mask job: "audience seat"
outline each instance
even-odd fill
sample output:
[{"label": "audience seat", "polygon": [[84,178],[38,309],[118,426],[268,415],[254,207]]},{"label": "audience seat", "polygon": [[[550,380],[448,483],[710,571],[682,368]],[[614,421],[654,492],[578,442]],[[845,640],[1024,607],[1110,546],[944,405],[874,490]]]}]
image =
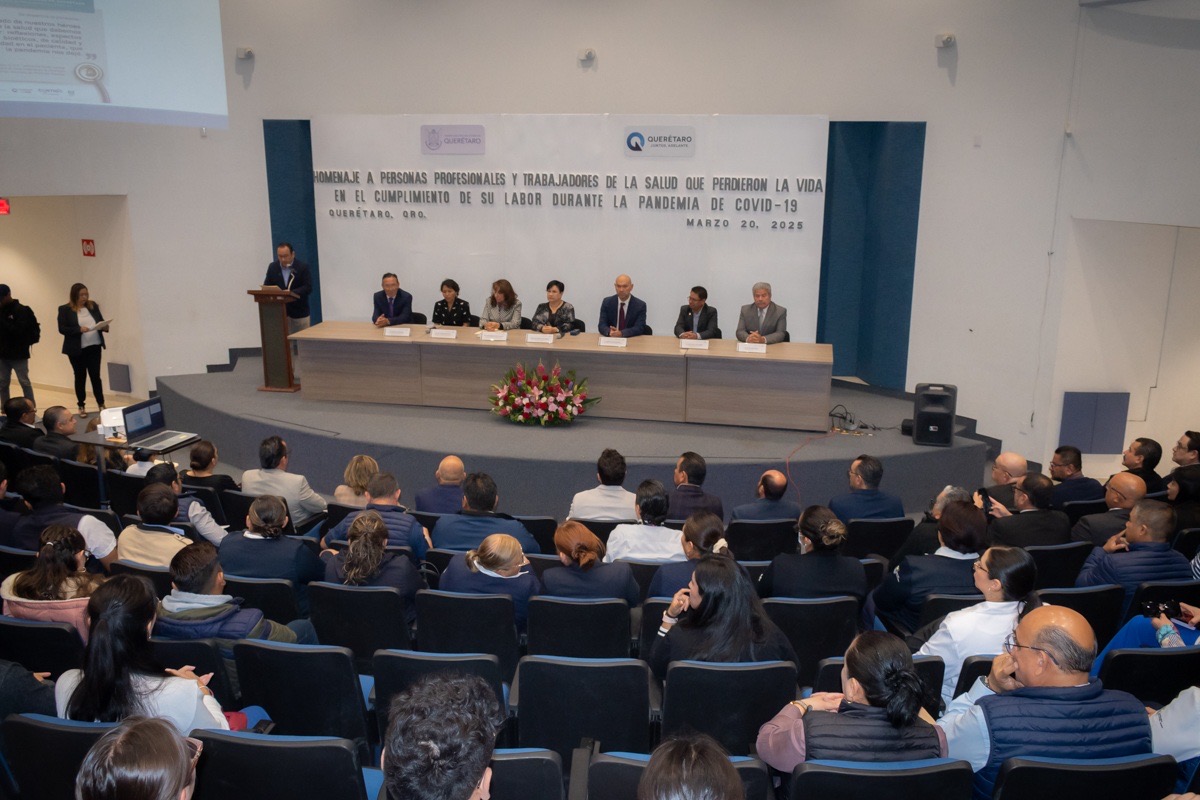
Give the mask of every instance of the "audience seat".
[{"label": "audience seat", "polygon": [[731,551],[738,560],[747,561],[771,560],[778,555],[796,552],[798,541],[796,529],[796,520],[785,519],[762,521],[731,521],[726,529],[725,538]]},{"label": "audience seat", "polygon": [[509,683],[515,674],[519,653],[512,597],[505,595],[474,595],[421,589],[416,596],[418,631],[418,649],[429,652],[452,653],[477,652],[490,653],[499,659],[503,679]]},{"label": "audience seat", "polygon": [[934,593],[927,596],[922,605],[917,630],[943,618],[949,613],[976,605],[985,600],[981,594],[938,594]]},{"label": "audience seat", "polygon": [[321,644],[345,647],[353,651],[356,668],[360,674],[371,674],[374,652],[383,649],[410,649],[411,643],[404,598],[398,589],[391,587],[348,586],[321,581],[308,584],[311,620]]},{"label": "audience seat", "polygon": [[161,566],[153,566],[119,559],[108,566],[111,575],[127,574],[143,577],[151,583],[158,598],[161,599],[170,594],[172,583],[169,568]]},{"label": "audience seat", "polygon": [[[586,800],[636,800],[638,784],[651,756],[647,754],[625,753],[598,753],[592,755],[588,764]],[[768,800],[771,796],[771,781],[767,765],[756,758],[734,757],[730,758],[742,782],[745,800]],[[572,788],[573,797],[576,791]]]},{"label": "audience seat", "polygon": [[538,748],[500,749],[493,752],[491,764],[492,778],[490,789],[490,800],[563,800],[564,778],[562,760],[558,754],[550,750]]},{"label": "audience seat", "polygon": [[604,543],[607,544],[608,539],[613,529],[618,525],[633,524],[638,524],[637,519],[618,520],[614,521],[610,520],[599,520],[577,519],[573,520],[582,524],[586,527]]},{"label": "audience seat", "polygon": [[4,466],[9,479],[11,483],[17,474],[23,469],[25,465],[22,448],[13,443],[5,441],[0,441],[0,461]]},{"label": "audience seat", "polygon": [[201,503],[210,514],[218,525],[226,526],[227,522],[218,491],[212,487],[191,485],[184,482],[183,487],[183,493],[190,495],[197,501]]},{"label": "audience seat", "polygon": [[746,571],[747,575],[752,583],[757,586],[758,582],[762,575],[770,565],[771,561],[739,561],[740,566]]},{"label": "audience seat", "polygon": [[1027,800],[1031,798],[1054,798],[1058,800],[1081,800],[1085,798],[1119,798],[1123,800],[1159,800],[1172,792],[1177,773],[1176,761],[1169,756],[1147,754],[1117,758],[1074,760],[1033,757],[1011,758],[1004,762],[998,774],[993,796],[994,800]]},{"label": "audience seat", "polygon": [[1192,560],[1200,548],[1200,528],[1189,528],[1180,530],[1176,535],[1173,541],[1173,548],[1183,554],[1188,560]]},{"label": "audience seat", "polygon": [[48,466],[57,470],[59,459],[52,455],[27,448],[21,448],[22,469],[37,466]]},{"label": "audience seat", "polygon": [[649,652],[661,624],[663,612],[669,607],[672,598],[665,597],[647,598],[641,608],[642,613],[639,627],[638,644],[638,656],[644,660],[648,658]]},{"label": "audience seat", "polygon": [[972,685],[980,678],[990,673],[994,655],[972,655],[963,660],[953,697],[957,697],[969,690]]},{"label": "audience seat", "polygon": [[1061,510],[1067,514],[1071,525],[1073,526],[1084,516],[1095,514],[1104,514],[1107,510],[1107,502],[1103,499],[1089,500],[1073,501],[1064,503]]},{"label": "audience seat", "polygon": [[190,664],[197,675],[212,673],[208,686],[223,709],[231,710],[243,707],[229,671],[233,666],[227,662],[216,639],[209,638],[201,639],[178,640],[152,636],[149,641],[155,657],[163,667],[176,669]]},{"label": "audience seat", "polygon": [[630,609],[624,599],[582,599],[546,596],[535,596],[529,600],[527,628],[527,650],[530,655],[543,655],[582,658],[627,658],[630,653]]},{"label": "audience seat", "polygon": [[364,510],[362,507],[332,502],[327,504],[327,516],[323,522],[320,532],[320,537],[324,537],[347,517]]},{"label": "audience seat", "polygon": [[[923,800],[928,797],[943,800],[969,800],[972,795],[973,774],[969,762],[947,758],[904,762],[808,761],[797,766],[791,775],[788,800],[818,800],[825,798],[840,800]],[[1038,793],[1027,797],[1045,797]]]},{"label": "audience seat", "polygon": [[94,465],[82,463],[72,460],[61,459],[56,466],[59,475],[65,488],[64,500],[74,505],[90,507],[100,507],[101,503],[98,468]]},{"label": "audience seat", "polygon": [[752,752],[759,728],[796,696],[796,666],[790,662],[776,661],[745,663],[711,663],[691,661],[676,661],[668,667],[664,688],[662,711],[662,733],[664,737],[689,729],[711,735],[721,743],[731,755],[746,755]]},{"label": "audience seat", "polygon": [[1185,689],[1195,685],[1200,681],[1200,647],[1159,649],[1145,648],[1115,649],[1106,654],[1100,668],[1099,677],[1105,688],[1125,691],[1135,696],[1144,704],[1157,706],[1166,705]]},{"label": "audience seat", "polygon": [[244,600],[244,607],[260,609],[266,618],[284,625],[301,617],[293,583],[286,579],[270,579],[246,577],[226,574],[226,586],[225,593]]},{"label": "audience seat", "polygon": [[537,542],[543,555],[552,555],[556,553],[556,548],[554,544],[554,535],[558,525],[555,518],[547,516],[514,516],[515,519],[521,523]]},{"label": "audience seat", "polygon": [[120,516],[137,513],[137,496],[145,486],[144,476],[130,474],[122,471],[112,470],[105,470],[106,489],[110,506],[113,512]]},{"label": "audience seat", "polygon": [[540,582],[542,581],[542,577],[546,570],[564,566],[556,553],[554,554],[526,554],[530,567]]},{"label": "audience seat", "polygon": [[66,671],[82,667],[84,645],[77,630],[67,622],[46,622],[18,619],[7,616],[0,616],[0,653],[4,659],[18,663],[32,672],[49,672],[52,680],[56,680]]},{"label": "audience seat", "polygon": [[762,601],[768,616],[787,636],[799,659],[797,679],[801,686],[811,685],[816,675],[819,662],[823,659],[843,655],[857,633],[858,601],[850,595],[816,599],[772,598]]},{"label": "audience seat", "polygon": [[1200,608],[1200,581],[1192,581],[1158,581],[1144,582],[1137,587],[1124,619],[1124,623],[1142,613],[1143,604],[1147,602],[1165,603],[1171,601],[1180,601]]},{"label": "audience seat", "polygon": [[37,714],[13,714],[3,721],[5,751],[2,758],[7,762],[19,791],[19,800],[65,800],[75,797],[75,779],[84,758],[89,750],[104,733],[113,727],[114,723],[78,722]]},{"label": "audience seat", "polygon": [[191,735],[203,742],[204,749],[198,764],[194,800],[229,800],[233,798],[254,798],[258,800],[295,800],[299,798],[319,798],[323,800],[367,800],[361,756],[357,745],[348,739],[323,736],[262,735],[253,733],[212,730],[195,730]]},{"label": "audience seat", "polygon": [[1115,583],[1092,587],[1048,589],[1039,590],[1038,595],[1043,603],[1064,606],[1076,610],[1086,618],[1092,628],[1097,640],[1098,650],[1102,649],[1115,634],[1120,627],[1122,610],[1125,600],[1125,590]]},{"label": "audience seat", "polygon": [[450,672],[479,676],[489,684],[498,698],[503,716],[508,717],[507,702],[507,693],[503,688],[499,660],[495,655],[480,653],[427,653],[410,650],[379,650],[373,656],[373,673],[375,680],[375,706],[379,732],[381,742],[386,732],[391,701],[395,696],[428,674]]},{"label": "audience seat", "polygon": [[867,556],[858,560],[863,566],[866,577],[867,589],[868,594],[881,584],[887,572],[888,562],[880,558]]},{"label": "audience seat", "polygon": [[445,515],[438,513],[415,511],[407,508],[407,512],[411,515],[426,529],[431,533],[436,525],[438,520]]},{"label": "audience seat", "polygon": [[[441,549],[437,548],[429,548],[426,553],[425,560],[436,572],[438,576],[445,572],[453,558],[462,554],[461,552]],[[435,588],[435,582],[430,582],[431,588]]]},{"label": "audience seat", "polygon": [[92,516],[104,523],[108,526],[115,536],[118,536],[123,528],[117,515],[112,509],[91,508],[72,505],[68,503],[64,503],[64,507],[72,511]]},{"label": "audience seat", "polygon": [[914,520],[906,517],[886,519],[853,519],[847,523],[847,538],[841,549],[842,554],[860,558],[877,555],[889,560],[904,542],[914,528]]},{"label": "audience seat", "polygon": [[1073,588],[1083,564],[1094,548],[1092,542],[1072,542],[1067,544],[1026,547],[1026,551],[1033,557],[1037,568],[1036,589],[1054,588]]},{"label": "audience seat", "polygon": [[635,559],[617,559],[618,563],[623,563],[629,566],[638,585],[643,602],[648,596],[650,587],[654,577],[663,562]]},{"label": "audience seat", "polygon": [[27,570],[33,566],[37,557],[37,552],[23,549],[5,546],[0,546],[0,582],[9,575]]}]

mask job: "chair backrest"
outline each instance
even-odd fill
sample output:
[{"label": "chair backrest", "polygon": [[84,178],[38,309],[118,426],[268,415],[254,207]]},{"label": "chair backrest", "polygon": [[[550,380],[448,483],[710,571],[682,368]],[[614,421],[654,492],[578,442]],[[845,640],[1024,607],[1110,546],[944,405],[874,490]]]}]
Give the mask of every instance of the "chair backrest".
[{"label": "chair backrest", "polygon": [[45,453],[27,448],[21,448],[23,464],[22,469],[35,466],[49,466],[57,470],[59,459],[55,456]]},{"label": "chair backrest", "polygon": [[662,714],[662,732],[664,737],[681,730],[690,729],[713,736],[733,755],[746,755],[751,752],[760,727],[796,696],[796,666],[790,662],[775,661],[738,664],[721,664],[678,660],[669,664],[665,681]]},{"label": "chair backrest", "polygon": [[1110,797],[1124,800],[1159,799],[1171,793],[1177,774],[1176,761],[1169,756],[1147,754],[1117,758],[1078,760],[1027,757],[1006,759],[998,774],[993,795],[994,800],[1015,800],[1036,797],[1076,798],[1093,797]]},{"label": "chair backrest", "polygon": [[662,622],[662,614],[670,606],[671,598],[666,597],[648,598],[643,602],[638,639],[638,656],[646,660]]},{"label": "chair backrest", "polygon": [[1187,528],[1179,531],[1176,535],[1173,541],[1173,548],[1184,555],[1189,561],[1193,559],[1200,548],[1200,528]]},{"label": "chair backrest", "polygon": [[491,800],[563,800],[564,779],[562,761],[558,754],[550,750],[538,748],[527,748],[516,750],[499,749],[493,752],[491,764],[492,774],[490,793]]},{"label": "chair backrest", "polygon": [[1161,649],[1116,649],[1107,653],[1101,665],[1099,676],[1105,688],[1125,691],[1135,696],[1144,704],[1166,705],[1185,689],[1195,685],[1200,678],[1200,647]]},{"label": "chair backrest", "polygon": [[118,559],[109,566],[110,573],[114,575],[122,574],[137,575],[145,578],[150,581],[154,588],[156,595],[161,599],[170,594],[171,590],[171,579],[168,567],[147,565]]},{"label": "chair backrest", "polygon": [[108,526],[115,536],[119,535],[123,528],[116,513],[112,509],[90,508],[64,503],[64,507],[70,510],[80,513],[89,515],[94,517]]},{"label": "chair backrest", "polygon": [[802,686],[810,685],[816,675],[818,664],[823,658],[843,655],[857,633],[859,606],[858,600],[848,595],[819,599],[773,598],[765,600],[763,604],[768,616],[787,636],[800,660],[797,679]]},{"label": "chair backrest", "polygon": [[[426,551],[425,561],[436,570],[438,576],[444,573],[455,556],[461,555],[459,551],[454,551],[437,548],[431,548]],[[431,587],[436,586],[436,582],[430,582]],[[427,581],[429,577],[427,574]]]},{"label": "chair backrest", "polygon": [[375,680],[375,707],[381,741],[385,735],[388,723],[388,714],[392,698],[428,674],[451,672],[478,676],[486,681],[494,691],[506,717],[507,713],[507,701],[501,676],[499,659],[495,655],[479,653],[431,653],[408,650],[379,650],[373,656],[373,673]]},{"label": "chair backrest", "polygon": [[751,582],[757,586],[758,582],[762,575],[770,565],[771,561],[738,561],[739,565],[745,570]]},{"label": "chair backrest", "polygon": [[583,738],[594,739],[602,749],[648,752],[650,741],[650,709],[649,688],[652,678],[649,667],[644,661],[633,659],[575,659],[540,656],[523,657],[518,668],[520,692],[517,709],[519,745],[523,747],[543,747],[553,750],[567,761]]},{"label": "chair backrest", "polygon": [[423,325],[428,324],[428,318],[426,314],[419,312],[412,312],[410,319],[412,324],[419,325]]},{"label": "chair backrest", "polygon": [[410,509],[408,513],[414,517],[422,526],[432,533],[433,528],[436,526],[438,520],[444,515],[440,513],[414,511]]},{"label": "chair backrest", "polygon": [[1095,514],[1101,514],[1107,512],[1107,502],[1102,498],[1095,500],[1084,500],[1067,502],[1063,504],[1062,509],[1067,515],[1072,526],[1076,523],[1084,516]]},{"label": "chair backrest", "polygon": [[973,773],[969,762],[947,758],[904,762],[868,762],[810,761],[798,765],[792,773],[788,800],[811,800],[815,798],[837,798],[841,800],[876,800],[880,798],[902,798],[906,800],[922,798],[944,798],[948,800],[966,800],[972,796]]},{"label": "chair backrest", "polygon": [[349,586],[321,581],[308,584],[310,617],[320,643],[345,647],[354,653],[356,667],[359,673],[370,673],[375,652],[382,649],[410,649],[411,643],[404,598],[398,589],[391,587],[373,587]]},{"label": "chair backrest", "polygon": [[27,570],[32,567],[37,557],[37,552],[23,549],[5,546],[0,546],[0,582],[9,575]]},{"label": "chair backrest", "polygon": [[662,562],[636,559],[617,559],[617,561],[628,565],[639,588],[641,599],[645,600],[648,596],[650,586]]},{"label": "chair backrest", "polygon": [[75,505],[97,507],[101,506],[99,470],[96,466],[75,461],[62,459],[56,466],[65,489],[64,500]]},{"label": "chair backrest", "polygon": [[196,730],[192,735],[203,742],[204,748],[198,766],[194,800],[225,800],[236,797],[252,797],[258,800],[280,800],[309,797],[325,800],[367,800],[359,752],[355,743],[345,738],[271,735],[213,730]]},{"label": "chair backrest", "polygon": [[[244,530],[251,505],[259,495],[239,491],[227,490],[219,494],[221,505],[231,531]],[[296,533],[291,513],[289,508],[288,513],[288,522],[284,530],[284,534],[292,534]]]},{"label": "chair backrest", "polygon": [[283,735],[339,736],[357,742],[364,762],[370,763],[367,714],[361,686],[354,668],[353,653],[347,648],[318,645],[283,644],[256,640],[239,640],[233,648],[242,696],[245,704],[262,706],[276,725],[276,733]]},{"label": "chair backrest", "polygon": [[21,800],[51,800],[55,798],[75,798],[75,777],[88,751],[105,732],[114,727],[116,723],[78,722],[37,714],[13,714],[3,721],[6,758],[20,792]]},{"label": "chair backrest", "polygon": [[1098,648],[1102,649],[1115,634],[1121,623],[1121,616],[1125,600],[1125,589],[1117,584],[1107,584],[1102,586],[1038,590],[1038,595],[1043,603],[1071,608],[1083,615],[1091,626],[1096,637]]},{"label": "chair backrest", "polygon": [[500,662],[502,676],[506,682],[512,680],[519,656],[513,601],[509,595],[473,595],[421,589],[416,595],[419,647],[423,651],[447,653],[482,652],[497,656]]},{"label": "chair backrest", "polygon": [[327,507],[327,516],[322,525],[320,536],[323,537],[331,531],[347,517],[363,510],[361,507],[338,503],[329,503]]},{"label": "chair backrest", "polygon": [[631,524],[638,524],[637,519],[617,520],[599,520],[577,519],[575,521],[584,525],[606,545],[609,537],[613,529],[618,525]]},{"label": "chair backrest", "polygon": [[111,509],[118,515],[131,514],[137,514],[137,496],[145,485],[144,476],[113,470],[106,470],[105,474],[106,488]]},{"label": "chair backrest", "polygon": [[926,625],[942,618],[952,612],[973,606],[983,601],[982,594],[938,594],[934,593],[927,596],[923,604],[917,627],[918,630]]},{"label": "chair backrest", "polygon": [[[639,783],[650,758],[648,754],[618,753],[600,753],[592,755],[588,766],[587,785],[587,800],[635,800]],[[731,760],[741,780],[746,800],[767,800],[770,795],[771,781],[767,765],[756,758],[732,757]]]},{"label": "chair backrest", "polygon": [[537,542],[543,554],[554,554],[556,550],[554,543],[554,534],[558,524],[555,518],[546,516],[515,516],[514,518],[519,521],[534,538]]},{"label": "chair backrest", "polygon": [[584,658],[628,658],[630,649],[630,611],[624,599],[580,599],[545,596],[535,596],[529,600],[527,628],[527,650],[529,654]]},{"label": "chair backrest", "polygon": [[[923,706],[935,717],[941,707],[941,693],[945,671],[945,662],[940,656],[928,655],[913,655],[915,669],[922,683],[924,700]],[[842,692],[841,672],[845,657],[824,658],[819,664],[817,674],[812,687],[814,692]]]},{"label": "chair backrest", "polygon": [[796,529],[796,520],[783,519],[762,521],[734,521],[729,523],[725,535],[729,548],[738,560],[748,561],[771,560],[777,555],[796,552],[798,540]]},{"label": "chair backrest", "polygon": [[13,443],[5,441],[0,441],[0,461],[6,469],[6,473],[11,481],[24,467],[25,465],[21,447]]},{"label": "chair backrest", "polygon": [[525,554],[534,573],[541,582],[545,570],[563,566],[562,562],[556,554]]},{"label": "chair backrest", "polygon": [[1083,564],[1094,548],[1092,542],[1071,542],[1066,544],[1055,545],[1030,546],[1024,549],[1033,557],[1037,570],[1036,589],[1074,587],[1076,579]]},{"label": "chair backrest", "polygon": [[1154,581],[1141,583],[1137,588],[1125,616],[1125,622],[1142,613],[1143,603],[1148,602],[1164,603],[1171,601],[1177,601],[1200,607],[1200,581]]},{"label": "chair backrest", "polygon": [[218,491],[211,487],[185,484],[183,491],[191,495],[204,506],[218,525],[226,525],[227,521]]},{"label": "chair backrest", "polygon": [[262,610],[266,618],[279,623],[285,624],[301,617],[293,583],[287,579],[270,579],[246,577],[226,574],[226,594],[243,599],[245,607]]},{"label": "chair backrest", "polygon": [[994,655],[973,655],[968,657],[963,661],[954,693],[955,698],[969,690],[972,685],[980,678],[990,673]]},{"label": "chair backrest", "polygon": [[176,669],[186,665],[191,665],[197,675],[212,673],[208,686],[213,692],[216,699],[224,709],[233,709],[240,708],[239,695],[235,690],[229,674],[229,667],[216,640],[211,638],[183,640],[175,640],[152,636],[150,642],[155,658],[166,668]]},{"label": "chair backrest", "polygon": [[880,558],[867,556],[858,560],[863,566],[866,579],[866,585],[868,594],[881,584],[887,571],[888,562]]},{"label": "chair backrest", "polygon": [[842,554],[862,558],[872,555],[877,555],[889,560],[904,542],[914,527],[914,521],[906,517],[886,519],[852,519],[847,525],[847,538],[841,549]]},{"label": "chair backrest", "polygon": [[662,523],[663,527],[681,531],[687,521],[684,519],[667,519]]},{"label": "chair backrest", "polygon": [[77,630],[71,624],[64,622],[44,622],[0,616],[0,652],[3,658],[20,664],[32,672],[49,672],[55,681],[66,671],[82,667],[84,645]]}]

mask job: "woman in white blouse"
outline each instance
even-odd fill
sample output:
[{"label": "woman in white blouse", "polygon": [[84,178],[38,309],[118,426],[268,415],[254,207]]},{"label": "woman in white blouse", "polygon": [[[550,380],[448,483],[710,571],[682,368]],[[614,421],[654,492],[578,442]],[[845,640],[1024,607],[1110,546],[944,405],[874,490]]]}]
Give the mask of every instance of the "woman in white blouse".
[{"label": "woman in white blouse", "polygon": [[684,561],[687,557],[680,546],[681,531],[662,526],[667,514],[669,499],[665,488],[661,482],[652,479],[644,481],[638,486],[635,496],[635,512],[640,524],[624,524],[614,527],[607,541],[604,562],[608,563],[618,559],[634,559],[664,562]]},{"label": "woman in white blouse", "polygon": [[105,346],[103,330],[97,329],[104,320],[98,304],[90,300],[88,289],[83,283],[75,283],[70,289],[70,302],[58,308],[58,328],[64,339],[62,351],[69,358],[74,374],[74,386],[78,404],[80,417],[88,417],[85,405],[85,381],[90,377],[93,393],[99,408],[104,410],[105,404],[100,370],[101,351]]}]

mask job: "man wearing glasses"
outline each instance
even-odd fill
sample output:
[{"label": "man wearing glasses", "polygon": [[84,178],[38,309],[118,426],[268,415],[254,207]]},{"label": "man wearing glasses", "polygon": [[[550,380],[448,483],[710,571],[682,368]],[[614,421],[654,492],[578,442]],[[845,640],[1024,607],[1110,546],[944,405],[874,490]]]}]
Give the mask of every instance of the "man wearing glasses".
[{"label": "man wearing glasses", "polygon": [[1105,489],[1098,480],[1082,475],[1082,454],[1079,448],[1071,445],[1063,445],[1056,449],[1049,465],[1050,477],[1059,484],[1054,487],[1051,504],[1053,508],[1061,510],[1065,503],[1070,502],[1100,500],[1104,498]]},{"label": "man wearing glasses", "polygon": [[1027,460],[1022,456],[1014,452],[1002,452],[996,458],[991,469],[991,478],[994,484],[986,487],[992,500],[1010,510],[1015,510],[1015,503],[1013,495],[1014,488],[1018,480],[1025,475],[1028,470]]},{"label": "man wearing glasses", "polygon": [[1190,430],[1185,432],[1172,449],[1172,461],[1179,466],[1186,466],[1200,464],[1200,432]]},{"label": "man wearing glasses", "polygon": [[1152,733],[1143,703],[1128,693],[1103,689],[1099,681],[1090,679],[1088,673],[1096,653],[1096,639],[1086,619],[1076,611],[1060,606],[1043,606],[1028,613],[1004,643],[1004,652],[994,659],[991,672],[952,702],[938,724],[946,734],[950,758],[967,760],[975,772],[974,797],[990,799],[999,768],[1007,758],[1026,756],[1081,759],[1116,757],[1150,753]]}]

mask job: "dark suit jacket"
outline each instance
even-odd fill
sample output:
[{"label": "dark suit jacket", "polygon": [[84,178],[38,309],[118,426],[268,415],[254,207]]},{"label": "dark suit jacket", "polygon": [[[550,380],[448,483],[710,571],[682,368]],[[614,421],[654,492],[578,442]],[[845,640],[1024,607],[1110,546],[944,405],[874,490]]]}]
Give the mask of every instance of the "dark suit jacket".
[{"label": "dark suit jacket", "polygon": [[372,323],[382,315],[388,317],[388,325],[406,324],[412,321],[412,295],[400,288],[393,302],[394,313],[388,314],[388,301],[383,290],[377,291],[373,297],[373,311],[371,319]]},{"label": "dark suit jacket", "polygon": [[[64,304],[58,308],[58,325],[59,331],[64,337],[62,353],[69,356],[79,355],[82,350],[81,340],[83,334],[78,322],[77,312],[71,308],[70,304]],[[98,323],[104,319],[98,304],[94,304],[89,311]],[[100,334],[100,347],[105,348],[104,334],[101,330]]]},{"label": "dark suit jacket", "polygon": [[787,499],[771,500],[764,498],[760,498],[751,503],[737,506],[731,512],[731,521],[768,521],[789,519],[793,520],[798,519],[802,510],[798,503]]},{"label": "dark suit jacket", "polygon": [[850,595],[861,601],[866,597],[867,585],[864,567],[858,559],[840,555],[835,552],[815,552],[804,555],[786,554],[776,556],[760,578],[758,584],[758,590],[761,597],[782,597],[815,598]]},{"label": "dark suit jacket", "polygon": [[1104,513],[1087,515],[1081,518],[1074,526],[1071,531],[1071,541],[1088,541],[1099,547],[1103,546],[1111,536],[1122,531],[1130,515],[1129,509],[1110,509]]},{"label": "dark suit jacket", "polygon": [[[20,423],[11,426],[6,420],[4,426],[0,430],[0,441],[10,442],[20,447],[31,448],[34,442],[45,435],[45,431],[38,427],[30,427]],[[9,476],[11,480],[15,476]]]},{"label": "dark suit jacket", "polygon": [[1065,513],[1060,511],[1040,509],[1020,512],[1011,516],[992,520],[990,528],[993,544],[1018,547],[1067,544],[1071,539],[1071,528],[1069,519]]},{"label": "dark suit jacket", "polygon": [[709,511],[724,519],[722,500],[716,496],[705,492],[700,486],[689,484],[682,484],[674,488],[670,494],[667,518],[673,520],[681,520],[698,511]]},{"label": "dark suit jacket", "polygon": [[[631,295],[626,308],[626,326],[621,332],[621,337],[635,337],[645,334],[647,307],[645,302]],[[619,301],[615,294],[604,299],[601,305],[598,327],[598,331],[601,336],[608,336],[609,328],[617,325],[619,308]]]},{"label": "dark suit jacket", "polygon": [[[700,313],[698,334],[700,339],[708,339],[717,338],[718,330],[718,311],[705,303]],[[690,307],[685,305],[681,307],[679,316],[674,329],[674,335],[678,338],[682,333],[692,331],[692,315]]]},{"label": "dark suit jacket", "polygon": [[31,449],[61,458],[71,460],[76,460],[79,445],[57,432],[51,432],[35,441]]},{"label": "dark suit jacket", "polygon": [[1166,484],[1162,477],[1158,475],[1155,470],[1145,467],[1127,470],[1125,472],[1141,477],[1145,484],[1147,495],[1160,493],[1166,491]]},{"label": "dark suit jacket", "polygon": [[298,299],[289,302],[286,307],[287,316],[291,318],[302,318],[310,316],[309,296],[313,290],[309,265],[295,258],[292,265],[292,273],[290,285],[286,285],[283,279],[282,268],[277,260],[270,263],[263,283],[289,290],[298,295]]},{"label": "dark suit jacket", "polygon": [[892,519],[905,516],[901,499],[878,489],[855,490],[830,499],[829,507],[839,519],[845,522],[855,519]]},{"label": "dark suit jacket", "polygon": [[923,602],[931,594],[979,595],[973,579],[973,560],[937,555],[909,556],[900,565],[897,572],[889,573],[872,595],[877,613],[883,619],[889,620],[911,631],[917,627]]},{"label": "dark suit jacket", "polygon": [[1082,476],[1063,481],[1054,487],[1051,502],[1052,508],[1061,509],[1066,502],[1104,500],[1105,490],[1102,484],[1095,479]]},{"label": "dark suit jacket", "polygon": [[1004,485],[993,485],[985,487],[990,497],[994,502],[998,502],[1011,511],[1016,511],[1014,495],[1014,484],[1006,484]]}]

